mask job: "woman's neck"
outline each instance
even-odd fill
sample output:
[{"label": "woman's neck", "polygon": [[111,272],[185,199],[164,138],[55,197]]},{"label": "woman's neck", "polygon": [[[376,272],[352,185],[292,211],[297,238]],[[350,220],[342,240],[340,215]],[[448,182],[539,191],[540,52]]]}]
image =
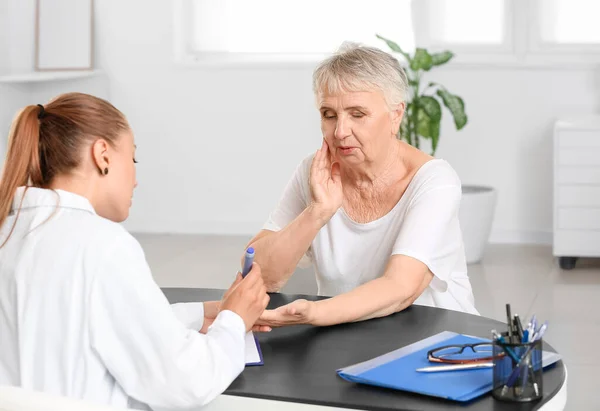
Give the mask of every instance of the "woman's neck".
[{"label": "woman's neck", "polygon": [[90,178],[86,178],[75,172],[70,175],[57,175],[52,179],[47,188],[52,189],[57,189],[69,192],[87,198],[94,206],[94,185]]},{"label": "woman's neck", "polygon": [[407,174],[407,167],[403,159],[406,157],[406,149],[399,140],[394,140],[381,156],[373,161],[367,162],[358,167],[352,168],[348,167],[342,168],[343,185],[359,191],[378,191],[386,188],[400,180]]}]

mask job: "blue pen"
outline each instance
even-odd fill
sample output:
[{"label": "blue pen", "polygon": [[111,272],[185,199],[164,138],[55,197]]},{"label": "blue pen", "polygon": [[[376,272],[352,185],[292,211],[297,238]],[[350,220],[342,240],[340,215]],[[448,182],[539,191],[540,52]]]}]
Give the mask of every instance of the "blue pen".
[{"label": "blue pen", "polygon": [[[525,352],[510,375],[506,384],[502,390],[502,395],[505,395],[509,387],[512,387],[516,380],[519,374],[519,370],[524,360],[525,361],[529,361],[528,356],[532,349],[533,349],[534,345],[530,345]],[[547,328],[547,322],[545,322],[535,334],[531,339],[532,342],[538,341],[544,334]],[[527,362],[527,366],[530,366],[529,362]],[[537,392],[537,386],[536,389]]]},{"label": "blue pen", "polygon": [[[522,390],[524,390],[527,385],[528,378],[531,373],[532,377],[534,373],[530,360],[529,356],[527,359],[527,365],[524,369],[522,377]],[[536,381],[533,382],[533,387],[536,395],[539,395],[539,387]]]},{"label": "blue pen", "polygon": [[527,343],[530,342],[530,338],[532,337],[532,323],[530,320],[525,331],[527,336],[528,337],[523,339],[525,340],[523,342]]},{"label": "blue pen", "polygon": [[537,341],[537,340],[541,339],[544,334],[548,326],[547,321],[543,324],[541,325],[537,332],[535,332],[533,337],[533,341]]},{"label": "blue pen", "polygon": [[242,272],[242,277],[245,277],[250,271],[252,267],[253,262],[255,253],[254,249],[250,246],[246,251],[244,259],[244,264]]},{"label": "blue pen", "polygon": [[[518,363],[519,361],[518,357],[515,354],[511,348],[506,346],[503,346],[503,348],[515,363]],[[492,332],[496,340],[502,344],[506,344],[505,340],[502,335],[498,334],[496,330],[492,330]]]}]

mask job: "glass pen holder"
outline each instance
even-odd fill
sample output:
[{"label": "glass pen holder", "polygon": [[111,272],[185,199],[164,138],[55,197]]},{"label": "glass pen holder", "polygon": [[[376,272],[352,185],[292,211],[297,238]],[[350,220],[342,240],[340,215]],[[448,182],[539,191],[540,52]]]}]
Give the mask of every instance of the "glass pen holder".
[{"label": "glass pen holder", "polygon": [[492,394],[495,399],[516,402],[525,402],[534,401],[542,398],[543,390],[542,340],[526,343],[508,343],[509,339],[507,335],[503,335],[505,343],[494,341],[493,346],[493,389]]}]

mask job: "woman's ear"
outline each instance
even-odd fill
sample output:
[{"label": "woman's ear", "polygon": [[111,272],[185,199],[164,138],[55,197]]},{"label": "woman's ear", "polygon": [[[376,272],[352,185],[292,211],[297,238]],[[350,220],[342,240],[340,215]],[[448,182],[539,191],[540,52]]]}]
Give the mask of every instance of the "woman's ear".
[{"label": "woman's ear", "polygon": [[107,141],[103,139],[98,139],[93,143],[92,148],[92,157],[94,162],[100,173],[104,175],[107,174],[110,166],[109,151],[109,145]]},{"label": "woman's ear", "polygon": [[394,136],[398,133],[403,117],[405,113],[406,103],[402,102],[394,109],[391,112],[392,129],[391,132]]}]

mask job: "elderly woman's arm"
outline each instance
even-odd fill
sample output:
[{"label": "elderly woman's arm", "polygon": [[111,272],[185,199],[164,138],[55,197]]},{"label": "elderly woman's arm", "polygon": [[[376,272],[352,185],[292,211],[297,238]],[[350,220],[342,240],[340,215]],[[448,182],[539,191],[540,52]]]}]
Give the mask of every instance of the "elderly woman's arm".
[{"label": "elderly woman's arm", "polygon": [[268,292],[278,291],[286,283],[293,273],[300,260],[307,250],[320,229],[327,223],[331,216],[326,211],[321,211],[318,207],[311,205],[304,210],[301,214],[282,230],[277,232],[263,230],[249,243],[255,250],[255,260],[262,268],[263,278]]},{"label": "elderly woman's arm", "polygon": [[347,293],[315,303],[314,325],[331,325],[340,323],[360,321],[389,315],[403,310],[412,304],[430,284],[433,275],[426,265],[414,258],[402,255],[393,255],[390,260],[383,276],[362,285]]},{"label": "elderly woman's arm", "polygon": [[298,300],[275,310],[265,311],[261,317],[258,323],[279,326],[297,324],[310,324],[318,326],[325,326],[348,322],[362,321],[373,318],[382,317],[401,311],[412,304],[430,284],[433,275],[426,265],[414,258],[403,255],[394,255],[390,259],[383,276],[366,283],[351,291],[326,300],[314,302],[303,300]]},{"label": "elderly woman's arm", "polygon": [[440,177],[441,181],[435,188],[426,190],[414,200],[404,219],[382,276],[355,288],[351,291],[323,301],[313,302],[298,300],[277,309],[265,311],[259,320],[261,324],[277,326],[305,323],[316,325],[326,325],[365,320],[372,318],[385,316],[402,310],[413,303],[428,286],[441,292],[446,291],[450,275],[461,252],[464,253],[457,215],[461,196],[461,187],[455,175]]},{"label": "elderly woman's arm", "polygon": [[[276,226],[283,227],[280,231],[263,230],[248,244],[255,249],[255,259],[261,267],[265,283],[268,291],[278,291],[287,281],[293,273],[301,258],[307,251],[319,231],[331,218],[341,206],[343,199],[342,185],[339,164],[332,164],[329,149],[324,140],[322,146],[315,154],[311,162],[309,176],[296,174],[288,185],[275,215],[276,219]],[[309,178],[310,192],[304,196],[300,194],[305,177]]]}]

